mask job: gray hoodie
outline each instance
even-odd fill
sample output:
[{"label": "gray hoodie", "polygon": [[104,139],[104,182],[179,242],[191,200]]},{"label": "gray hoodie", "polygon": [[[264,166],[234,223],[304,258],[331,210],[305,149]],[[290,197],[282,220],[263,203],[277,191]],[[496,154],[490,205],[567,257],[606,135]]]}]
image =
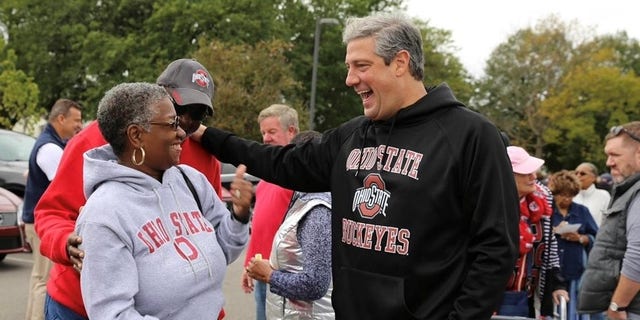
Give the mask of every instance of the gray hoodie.
[{"label": "gray hoodie", "polygon": [[179,170],[173,167],[165,171],[161,182],[141,172],[118,164],[110,146],[106,145],[84,153],[84,192],[88,199],[77,221],[76,231],[84,239],[81,248],[86,252],[81,276],[81,289],[84,303],[90,319],[216,319],[223,305],[222,281],[228,264],[238,257],[248,240],[248,226],[233,220],[226,206],[218,197],[204,175],[190,167],[181,165],[197,190],[204,213],[200,212],[196,202]]}]

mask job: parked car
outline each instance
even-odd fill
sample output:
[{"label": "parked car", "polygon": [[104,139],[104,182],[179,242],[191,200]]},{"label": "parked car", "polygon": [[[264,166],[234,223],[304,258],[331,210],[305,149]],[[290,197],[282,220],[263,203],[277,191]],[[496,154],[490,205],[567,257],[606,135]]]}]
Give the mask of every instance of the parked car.
[{"label": "parked car", "polygon": [[[222,185],[225,189],[229,190],[230,184],[233,180],[235,176],[236,167],[234,165],[227,163],[221,163],[221,181]],[[250,181],[255,185],[261,180],[254,176],[249,174],[245,174],[245,178]]]},{"label": "parked car", "polygon": [[29,157],[36,139],[34,137],[13,131],[0,129],[0,187],[8,190],[21,198],[24,196]]},{"label": "parked car", "polygon": [[24,223],[20,220],[22,204],[23,203],[21,198],[4,188],[0,188],[0,262],[5,258],[7,254],[25,252],[31,252],[31,249],[26,240],[24,229]]}]

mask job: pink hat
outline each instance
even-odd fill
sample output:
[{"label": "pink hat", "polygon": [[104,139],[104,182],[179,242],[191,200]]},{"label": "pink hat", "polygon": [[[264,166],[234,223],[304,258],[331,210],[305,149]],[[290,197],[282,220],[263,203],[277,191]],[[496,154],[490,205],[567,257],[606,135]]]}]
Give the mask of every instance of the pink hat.
[{"label": "pink hat", "polygon": [[545,161],[543,160],[529,155],[523,148],[515,146],[507,146],[507,152],[511,162],[512,168],[514,173],[523,174],[530,174],[535,172],[543,165]]}]

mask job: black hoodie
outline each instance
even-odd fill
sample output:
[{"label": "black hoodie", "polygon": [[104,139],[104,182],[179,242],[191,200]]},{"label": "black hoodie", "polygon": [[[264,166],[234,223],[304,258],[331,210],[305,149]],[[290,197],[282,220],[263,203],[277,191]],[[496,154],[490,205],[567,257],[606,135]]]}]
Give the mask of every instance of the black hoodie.
[{"label": "black hoodie", "polygon": [[372,121],[364,117],[357,117],[337,128],[325,132],[320,143],[280,147],[263,145],[236,137],[224,131],[208,128],[202,139],[202,145],[223,161],[235,164],[245,164],[251,174],[290,189],[309,192],[331,191],[333,208],[332,227],[333,305],[338,319],[489,319],[499,303],[518,251],[518,200],[511,166],[498,130],[494,125],[456,100],[448,86],[444,84],[428,90],[428,94],[387,121]]}]

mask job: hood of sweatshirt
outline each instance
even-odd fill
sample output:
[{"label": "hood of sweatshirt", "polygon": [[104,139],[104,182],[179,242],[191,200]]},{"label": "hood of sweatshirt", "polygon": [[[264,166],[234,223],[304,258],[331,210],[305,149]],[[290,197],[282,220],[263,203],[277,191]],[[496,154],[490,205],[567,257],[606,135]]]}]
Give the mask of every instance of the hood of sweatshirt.
[{"label": "hood of sweatshirt", "polygon": [[107,181],[114,181],[126,184],[134,190],[139,191],[152,190],[158,188],[162,183],[143,172],[118,164],[118,159],[109,144],[97,148],[89,150],[84,154],[84,168],[83,173],[85,198],[89,198],[94,191],[103,183]]},{"label": "hood of sweatshirt", "polygon": [[430,115],[444,109],[458,106],[461,107],[466,107],[462,103],[457,100],[449,87],[446,83],[437,86],[427,87],[427,94],[408,107],[399,110],[394,117],[387,120],[375,121],[375,125],[388,125],[392,126],[405,125],[411,125],[422,121]]}]

